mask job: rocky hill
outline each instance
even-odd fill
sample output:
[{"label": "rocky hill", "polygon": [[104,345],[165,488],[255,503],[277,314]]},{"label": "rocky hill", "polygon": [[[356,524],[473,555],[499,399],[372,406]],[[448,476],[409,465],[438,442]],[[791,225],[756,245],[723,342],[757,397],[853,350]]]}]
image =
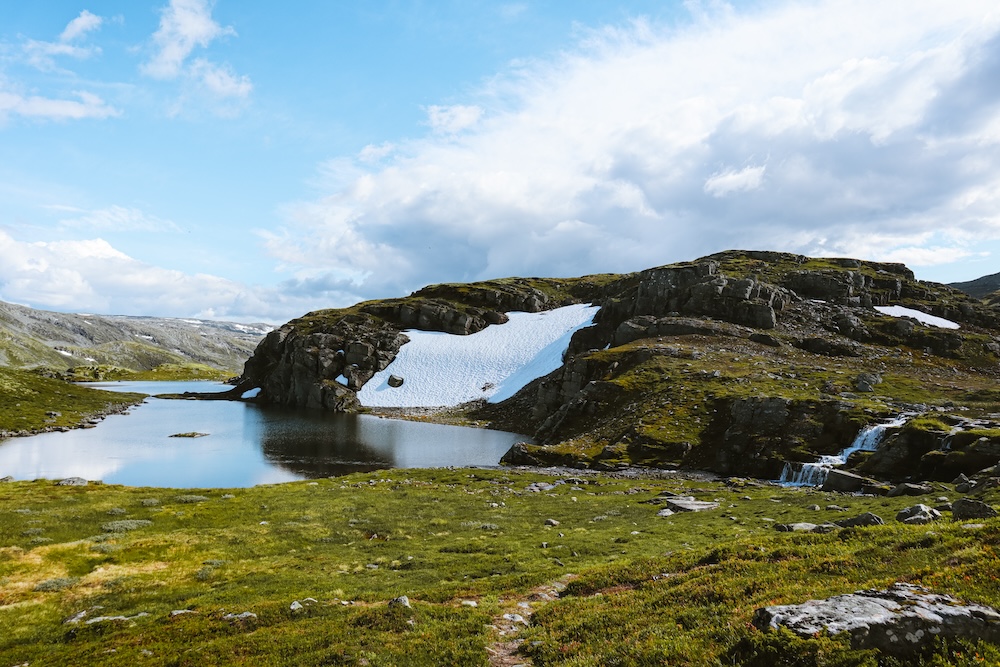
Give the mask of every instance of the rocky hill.
[{"label": "rocky hill", "polygon": [[991,294],[995,296],[1000,289],[1000,273],[996,273],[970,281],[950,283],[949,286],[981,299],[988,298]]},{"label": "rocky hill", "polygon": [[0,365],[18,368],[48,368],[58,371],[67,369],[110,366],[139,371],[149,370],[164,364],[196,363],[233,371],[238,369],[271,327],[263,324],[248,325],[202,320],[56,313],[0,302]]},{"label": "rocky hill", "polygon": [[496,427],[532,435],[536,443],[512,449],[508,462],[562,464],[606,469],[629,465],[701,468],[721,473],[777,478],[787,462],[808,462],[846,448],[864,426],[904,413],[924,415],[890,431],[878,452],[858,452],[846,467],[875,479],[895,481],[914,476],[942,479],[975,472],[1000,460],[1000,308],[947,285],[918,281],[904,265],[751,251],[731,251],[631,274],[590,276],[576,279],[516,279],[428,287],[402,299],[361,303],[353,308],[312,312],[268,334],[247,363],[237,391],[260,387],[260,401],[345,411],[362,409],[354,393],[395,358],[410,328],[466,335],[505,321],[510,310],[536,312],[578,302],[601,305],[593,325],[575,333],[561,368],[530,384],[505,403],[463,406],[466,415]]}]

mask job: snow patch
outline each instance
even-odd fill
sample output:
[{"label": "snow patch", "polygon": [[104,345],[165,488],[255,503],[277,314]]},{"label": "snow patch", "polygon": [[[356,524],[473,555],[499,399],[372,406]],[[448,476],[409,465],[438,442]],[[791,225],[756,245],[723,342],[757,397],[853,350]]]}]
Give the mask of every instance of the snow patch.
[{"label": "snow patch", "polygon": [[[558,368],[574,332],[591,324],[599,306],[579,304],[539,313],[511,312],[507,324],[489,326],[480,332],[466,336],[415,330],[405,331],[410,341],[402,346],[394,361],[365,384],[357,394],[363,405],[373,407],[420,407],[451,406],[478,399],[499,402],[512,396],[531,381]],[[392,373],[405,379],[401,387],[391,388],[387,380]]]},{"label": "snow patch", "polygon": [[57,350],[55,351],[62,355],[68,357],[73,357],[74,355],[70,352],[62,350]]},{"label": "snow patch", "polygon": [[940,328],[953,329],[959,329],[960,325],[949,320],[928,314],[921,311],[901,306],[875,306],[875,310],[883,314],[895,317],[910,317],[924,324]]}]

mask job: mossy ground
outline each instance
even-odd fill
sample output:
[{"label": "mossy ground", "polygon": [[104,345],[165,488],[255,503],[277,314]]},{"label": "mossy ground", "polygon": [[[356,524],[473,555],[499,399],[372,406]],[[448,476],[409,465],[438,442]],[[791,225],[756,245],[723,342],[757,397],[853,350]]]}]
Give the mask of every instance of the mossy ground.
[{"label": "mossy ground", "polygon": [[139,394],[106,392],[40,376],[32,372],[0,367],[0,431],[36,431],[49,427],[71,427],[79,424],[90,416],[116,410],[140,401],[143,395]]},{"label": "mossy ground", "polygon": [[[837,639],[802,641],[783,635],[764,635],[748,626],[754,608],[910,581],[975,602],[1000,606],[1000,520],[992,518],[976,529],[946,520],[930,526],[905,526],[891,521],[896,512],[916,499],[855,497],[764,485],[683,480],[617,479],[593,475],[533,493],[530,483],[559,479],[535,472],[459,469],[451,470],[395,470],[247,489],[170,490],[97,485],[64,488],[45,481],[0,484],[0,664],[203,665],[487,665],[499,637],[497,620],[524,600],[535,612],[521,633],[523,650],[535,665],[765,664],[778,653],[787,665],[869,665],[893,663],[849,650]],[[831,520],[871,510],[887,519],[888,525],[816,535],[776,532],[774,522]],[[664,489],[722,502],[719,510],[660,518],[650,501]],[[996,646],[954,645],[938,648],[927,664],[973,664],[976,655],[995,665],[1000,659]],[[570,584],[558,600],[538,600],[531,593],[538,585],[562,579]],[[83,611],[94,616],[124,616],[131,620],[68,624],[63,621]],[[387,600],[407,594],[413,609],[389,608]],[[832,503],[848,507],[851,513],[807,508]],[[257,616],[243,621],[225,618],[244,611]],[[300,612],[289,609],[295,599],[305,604]]]}]

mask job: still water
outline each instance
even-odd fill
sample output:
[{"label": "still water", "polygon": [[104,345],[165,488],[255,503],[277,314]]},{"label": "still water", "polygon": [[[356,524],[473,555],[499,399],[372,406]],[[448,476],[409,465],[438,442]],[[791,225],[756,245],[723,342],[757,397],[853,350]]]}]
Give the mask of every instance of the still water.
[{"label": "still water", "polygon": [[[530,441],[527,437],[507,432],[378,418],[370,415],[340,415],[227,401],[164,400],[151,397],[125,415],[109,416],[95,428],[43,434],[0,441],[0,477],[9,475],[19,480],[43,478],[58,479],[74,476],[131,486],[188,487],[241,487],[395,467],[494,466],[514,442]],[[206,382],[118,382],[87,385],[97,388],[153,394],[192,391],[224,391],[232,387]],[[170,435],[189,432],[207,433],[200,438],[177,438]]]}]

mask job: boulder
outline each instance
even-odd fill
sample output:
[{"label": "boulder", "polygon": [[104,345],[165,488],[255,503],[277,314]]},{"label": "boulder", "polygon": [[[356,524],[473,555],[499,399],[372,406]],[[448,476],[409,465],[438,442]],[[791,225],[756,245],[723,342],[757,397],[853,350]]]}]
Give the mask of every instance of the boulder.
[{"label": "boulder", "polygon": [[57,485],[62,486],[88,486],[88,480],[78,477],[70,477],[61,480],[57,482]]},{"label": "boulder", "polygon": [[676,512],[694,512],[712,510],[716,509],[720,506],[718,502],[701,501],[685,498],[673,498],[665,501],[666,508]]},{"label": "boulder", "polygon": [[884,520],[880,517],[870,512],[853,517],[832,522],[841,527],[854,527],[884,525]]},{"label": "boulder", "polygon": [[832,491],[850,493],[860,491],[865,484],[871,481],[857,474],[835,469],[831,469],[828,473],[826,478],[820,490],[827,491]]},{"label": "boulder", "polygon": [[887,590],[863,590],[822,600],[811,600],[799,605],[779,605],[756,609],[753,618],[754,626],[764,631],[773,631],[783,626],[802,638],[811,638],[825,631],[832,635],[849,633],[852,649],[876,649],[888,655],[905,658],[916,656],[938,637],[1000,642],[1000,612],[992,607],[961,602],[951,596],[934,594],[922,587],[898,582]]},{"label": "boulder", "polygon": [[996,517],[998,515],[997,511],[987,504],[983,502],[967,498],[961,498],[952,503],[952,514],[954,520],[979,519]]},{"label": "boulder", "polygon": [[888,497],[909,496],[915,496],[928,494],[934,491],[933,487],[929,484],[923,483],[919,484],[909,483],[901,483],[888,492]]},{"label": "boulder", "polygon": [[388,379],[387,382],[390,387],[397,388],[403,385],[405,379],[401,377],[394,374],[391,374]]},{"label": "boulder", "polygon": [[896,517],[896,521],[908,524],[926,524],[941,518],[941,513],[935,509],[923,504],[918,504],[911,507],[906,508],[897,513]]}]

